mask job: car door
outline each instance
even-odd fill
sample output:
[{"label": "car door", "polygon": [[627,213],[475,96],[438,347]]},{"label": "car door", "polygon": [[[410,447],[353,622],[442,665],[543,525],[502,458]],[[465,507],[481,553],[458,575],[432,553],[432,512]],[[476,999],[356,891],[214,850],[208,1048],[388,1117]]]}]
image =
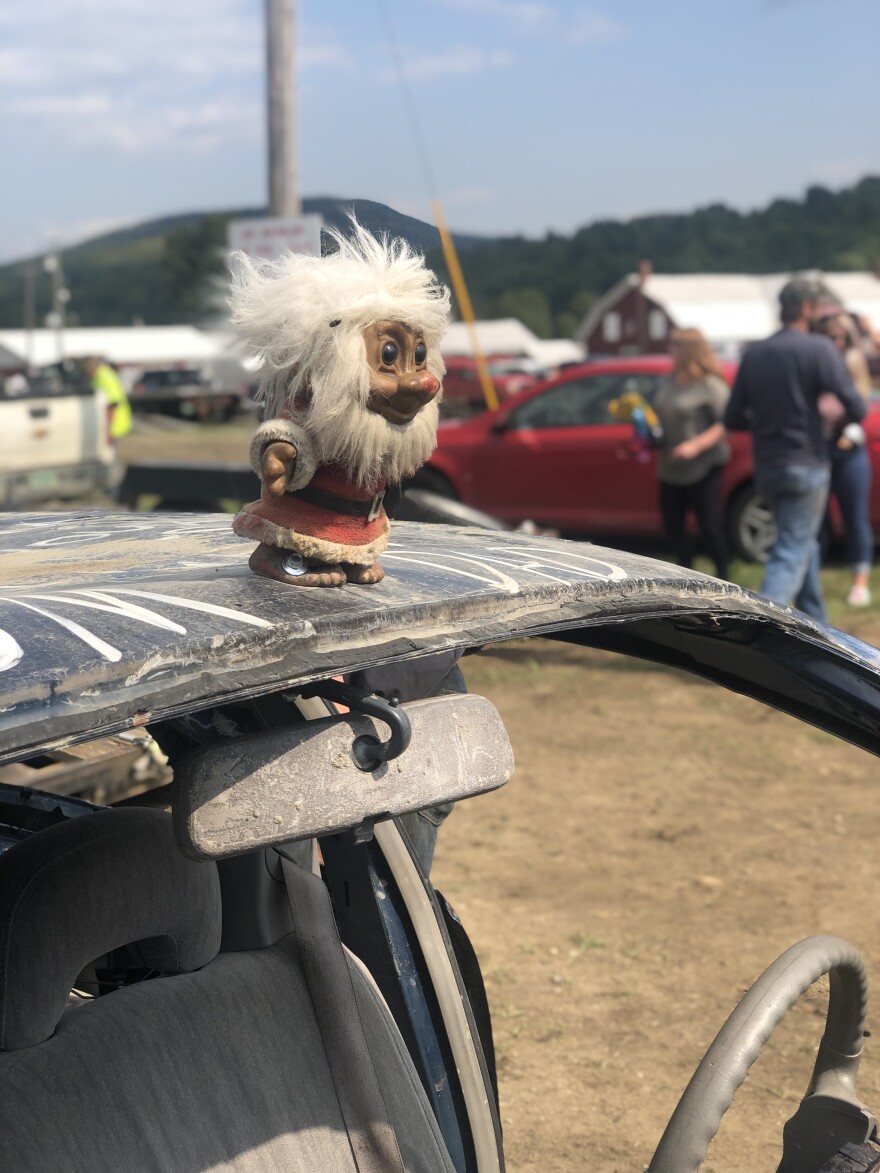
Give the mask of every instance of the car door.
[{"label": "car door", "polygon": [[555,385],[519,405],[489,435],[474,465],[474,504],[513,523],[527,519],[566,530],[594,533],[658,532],[659,524],[654,454],[636,439],[632,425],[612,419],[609,403],[630,390],[650,399],[656,388],[656,375],[608,372],[578,377]]}]

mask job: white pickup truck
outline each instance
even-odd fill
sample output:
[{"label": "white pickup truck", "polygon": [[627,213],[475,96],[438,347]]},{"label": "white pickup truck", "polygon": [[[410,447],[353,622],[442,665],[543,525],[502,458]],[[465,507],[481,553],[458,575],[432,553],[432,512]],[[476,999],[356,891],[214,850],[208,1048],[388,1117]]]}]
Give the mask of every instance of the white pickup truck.
[{"label": "white pickup truck", "polygon": [[0,381],[0,509],[13,509],[53,499],[72,500],[104,486],[113,463],[113,450],[108,431],[108,403],[87,384],[82,384],[54,374],[34,378],[25,386],[11,380]]}]

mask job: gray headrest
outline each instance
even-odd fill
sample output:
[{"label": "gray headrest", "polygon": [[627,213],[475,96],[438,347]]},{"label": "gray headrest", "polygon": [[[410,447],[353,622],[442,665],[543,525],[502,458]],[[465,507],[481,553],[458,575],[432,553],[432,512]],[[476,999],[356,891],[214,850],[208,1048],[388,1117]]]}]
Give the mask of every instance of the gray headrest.
[{"label": "gray headrest", "polygon": [[69,820],[29,837],[0,856],[0,1050],[11,1051],[38,1044],[52,1035],[66,1007],[69,992],[81,969],[111,950],[137,942],[144,966],[163,972],[183,972],[201,968],[218,954],[221,931],[220,891],[216,865],[188,861],[175,846],[170,816],[158,810],[131,808],[102,811]]}]

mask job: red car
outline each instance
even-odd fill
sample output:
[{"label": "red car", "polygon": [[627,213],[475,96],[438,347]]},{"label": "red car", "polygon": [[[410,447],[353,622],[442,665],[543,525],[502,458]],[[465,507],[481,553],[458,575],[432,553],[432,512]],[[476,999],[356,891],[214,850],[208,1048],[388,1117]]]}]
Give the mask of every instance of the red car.
[{"label": "red car", "polygon": [[[513,524],[527,520],[568,533],[594,537],[627,535],[662,536],[654,455],[637,441],[631,424],[614,421],[609,412],[609,402],[627,392],[635,392],[650,400],[672,365],[667,355],[594,362],[569,369],[561,377],[519,393],[496,410],[465,421],[441,422],[438,448],[426,466],[416,475],[414,486],[439,492]],[[764,560],[774,535],[772,516],[754,489],[751,438],[746,434],[733,434],[723,484],[724,503],[732,551],[748,560]],[[872,408],[864,424],[875,469],[871,505],[872,525],[880,530],[880,409]],[[841,533],[840,515],[833,500],[829,517],[832,536]],[[724,363],[724,376],[731,382],[737,366]]]},{"label": "red car", "polygon": [[[485,402],[475,360],[467,356],[450,356],[445,359],[446,371],[444,378],[443,413],[445,418],[472,415],[485,409]],[[515,359],[495,355],[487,357],[487,365],[499,402],[505,403],[511,395],[533,386],[540,381],[538,376],[520,367]]]}]

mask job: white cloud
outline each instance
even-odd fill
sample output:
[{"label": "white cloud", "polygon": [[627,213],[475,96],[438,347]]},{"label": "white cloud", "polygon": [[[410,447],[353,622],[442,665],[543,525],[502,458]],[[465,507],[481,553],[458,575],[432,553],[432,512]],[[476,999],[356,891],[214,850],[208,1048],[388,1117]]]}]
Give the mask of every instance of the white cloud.
[{"label": "white cloud", "polygon": [[[262,132],[263,6],[252,0],[75,0],[23,1],[9,6],[4,15],[4,45],[0,52],[0,77],[5,109],[23,122],[22,131],[33,141],[60,140],[68,149],[79,150],[99,146],[125,153],[171,147],[202,150],[230,140],[253,139]],[[350,54],[330,28],[304,26],[298,53],[301,72],[352,69]]]},{"label": "white cloud", "polygon": [[542,38],[562,46],[580,46],[616,41],[627,35],[627,29],[620,21],[589,8],[576,9],[562,13],[551,4],[518,0],[437,0],[444,7],[464,12],[472,16],[481,14],[501,20],[514,35]]},{"label": "white cloud", "polygon": [[[403,66],[407,79],[413,83],[420,83],[451,75],[463,75],[479,73],[489,69],[505,68],[513,64],[516,58],[507,50],[484,50],[475,46],[460,45],[436,54],[422,54],[404,47],[403,54]],[[396,69],[389,68],[380,72],[379,77],[382,82],[393,83],[399,79]]]},{"label": "white cloud", "polygon": [[55,94],[36,95],[13,100],[7,104],[7,109],[14,114],[27,115],[44,115],[64,121],[78,121],[85,117],[108,114],[113,110],[113,102],[109,94],[101,91],[86,91],[69,97]]},{"label": "white cloud", "polygon": [[602,44],[610,43],[624,38],[627,34],[627,29],[621,22],[598,13],[592,12],[583,12],[575,16],[567,33],[570,43],[575,45]]},{"label": "white cloud", "polygon": [[318,69],[333,69],[341,71],[351,71],[354,65],[351,53],[347,47],[330,39],[313,41],[299,46],[298,51],[298,64],[301,71],[308,71]]},{"label": "white cloud", "polygon": [[553,10],[547,4],[522,0],[439,0],[442,6],[474,14],[482,13],[499,18],[521,29],[531,30],[553,17]]}]

